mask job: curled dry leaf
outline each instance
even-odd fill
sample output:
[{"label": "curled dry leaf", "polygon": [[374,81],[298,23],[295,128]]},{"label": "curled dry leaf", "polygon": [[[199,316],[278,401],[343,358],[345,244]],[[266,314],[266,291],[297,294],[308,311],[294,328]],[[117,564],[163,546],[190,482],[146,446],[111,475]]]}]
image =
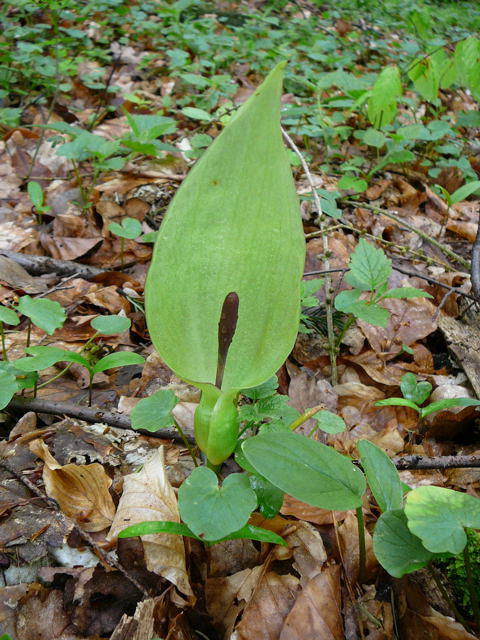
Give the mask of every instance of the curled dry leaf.
[{"label": "curled dry leaf", "polygon": [[30,443],[29,447],[32,452],[44,461],[43,478],[47,495],[57,501],[63,513],[77,522],[81,528],[88,532],[94,532],[101,531],[111,524],[115,511],[114,504],[109,492],[109,488],[112,482],[101,465],[97,463],[85,465],[68,464],[64,466],[60,465],[51,454],[44,442],[39,438]]},{"label": "curled dry leaf", "polygon": [[[110,540],[116,538],[119,532],[128,526],[142,522],[160,520],[180,522],[176,496],[167,476],[164,459],[164,447],[160,447],[156,453],[146,462],[140,472],[131,474],[124,477],[124,490],[108,536]],[[183,538],[176,535],[162,533],[141,536],[146,564],[148,570],[162,576],[177,586],[183,594],[194,597],[189,582],[185,562],[185,552]]]}]

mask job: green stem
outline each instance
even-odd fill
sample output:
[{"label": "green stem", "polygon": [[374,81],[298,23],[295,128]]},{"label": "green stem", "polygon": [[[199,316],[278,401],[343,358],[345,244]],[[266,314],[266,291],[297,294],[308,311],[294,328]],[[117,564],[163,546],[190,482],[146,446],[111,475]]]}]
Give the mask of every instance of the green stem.
[{"label": "green stem", "polygon": [[198,467],[199,465],[192,446],[191,445],[188,441],[182,429],[176,420],[174,420],[174,424],[181,438],[183,443],[188,451],[193,461],[195,467]]},{"label": "green stem", "polygon": [[359,584],[364,583],[366,579],[366,556],[365,535],[364,520],[362,506],[361,506],[356,509],[357,522],[358,528],[359,552],[359,567],[358,580]]},{"label": "green stem", "polygon": [[5,339],[4,330],[4,326],[3,322],[0,321],[0,328],[1,342],[2,348],[3,360],[8,363],[8,356],[6,350]]},{"label": "green stem", "polygon": [[294,422],[289,425],[289,430],[293,431],[311,418],[319,411],[325,408],[325,404],[321,404],[309,409],[298,417]]},{"label": "green stem", "polygon": [[467,544],[463,551],[463,556],[466,574],[467,584],[472,608],[477,629],[477,632],[480,631],[480,609],[476,586],[474,581],[470,557]]},{"label": "green stem", "polygon": [[219,472],[222,465],[220,464],[217,465],[213,464],[207,459],[207,464],[206,466],[213,471],[218,475]]},{"label": "green stem", "polygon": [[49,385],[51,383],[55,381],[64,375],[70,369],[73,364],[73,362],[71,362],[63,369],[57,374],[51,378],[42,383],[37,386],[37,389],[39,389]]}]

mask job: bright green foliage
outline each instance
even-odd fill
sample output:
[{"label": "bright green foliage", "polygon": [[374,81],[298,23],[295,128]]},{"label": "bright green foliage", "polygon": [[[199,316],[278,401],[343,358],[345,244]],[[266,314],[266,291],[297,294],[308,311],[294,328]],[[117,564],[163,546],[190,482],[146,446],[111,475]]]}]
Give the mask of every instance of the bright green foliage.
[{"label": "bright green foliage", "polygon": [[321,430],[327,433],[331,434],[335,434],[343,432],[346,430],[346,425],[343,419],[338,415],[326,410],[321,410],[312,416],[312,419],[317,421],[317,427]]},{"label": "bright green foliage", "polygon": [[218,360],[218,324],[223,303],[229,292],[236,292],[239,298],[238,322],[228,354],[222,384],[222,390],[247,388],[264,382],[278,369],[292,348],[298,327],[301,276],[305,252],[296,194],[279,127],[279,108],[283,64],[279,65],[248,101],[244,104],[192,170],[173,200],[159,234],[146,286],[147,321],[153,342],[164,360],[181,377],[199,384],[215,384]]},{"label": "bright green foliage", "polygon": [[360,440],[356,444],[364,471],[370,488],[376,500],[378,505],[382,511],[401,509],[403,502],[403,488],[397,471],[395,466],[390,459],[381,449],[371,442],[367,440]]},{"label": "bright green foliage", "polygon": [[408,519],[408,528],[412,533],[420,538],[424,546],[433,553],[447,553],[458,554],[463,551],[467,541],[464,527],[480,529],[480,499],[467,494],[436,486],[421,486],[408,493],[405,508],[405,512]]},{"label": "bright green foliage", "polygon": [[255,493],[257,498],[259,511],[264,517],[269,519],[278,514],[282,506],[284,497],[284,492],[274,485],[261,475],[255,473],[249,476],[250,484]]},{"label": "bright green foliage", "polygon": [[[391,260],[387,258],[382,250],[375,247],[362,238],[350,259],[349,270],[345,277],[345,281],[355,289],[340,292],[335,298],[334,305],[337,310],[347,314],[351,314],[357,318],[375,326],[387,326],[389,318],[389,311],[378,304],[383,300],[389,298],[432,297],[428,293],[413,287],[402,287],[388,290],[388,280],[392,271]],[[363,292],[369,292],[369,297],[361,297]]]},{"label": "bright green foliage", "polygon": [[368,118],[375,128],[380,128],[389,124],[395,117],[397,109],[397,99],[402,93],[402,89],[399,70],[397,66],[387,66],[379,75],[372,90],[368,103]]},{"label": "bright green foliage", "polygon": [[18,304],[18,311],[29,318],[35,325],[44,330],[47,334],[52,335],[55,330],[62,327],[66,319],[65,311],[59,303],[45,298],[36,298],[34,299],[27,295],[20,297]]},{"label": "bright green foliage", "polygon": [[249,483],[248,477],[244,474],[235,473],[228,476],[220,488],[215,473],[206,467],[197,467],[180,487],[178,495],[180,512],[182,519],[195,534],[205,540],[218,540],[238,530],[246,524],[251,513],[257,505],[257,498]]},{"label": "bright green foliage", "polygon": [[456,46],[455,53],[455,60],[458,74],[461,79],[470,89],[475,99],[480,101],[480,40],[472,36],[459,42]]},{"label": "bright green foliage", "polygon": [[91,326],[101,335],[113,335],[121,333],[130,328],[131,322],[129,318],[117,315],[106,315],[104,316],[98,316],[90,322]]},{"label": "bright green foliage", "polygon": [[283,546],[288,546],[286,542],[279,536],[271,531],[250,525],[245,525],[238,530],[219,539],[215,540],[206,540],[194,534],[187,525],[180,523],[168,521],[148,521],[128,527],[119,533],[119,538],[126,538],[161,533],[167,533],[184,536],[196,539],[204,543],[208,546],[227,540],[238,539],[242,538],[247,539],[274,544],[280,544]]},{"label": "bright green foliage", "polygon": [[424,407],[418,406],[426,401],[430,394],[432,388],[431,384],[426,381],[417,382],[413,373],[408,373],[402,376],[400,388],[404,397],[400,398],[394,397],[381,400],[375,403],[375,406],[405,406],[414,409],[419,415],[421,419],[437,411],[455,407],[480,406],[480,400],[472,398],[448,398],[434,402]]},{"label": "bright green foliage", "polygon": [[101,372],[109,369],[123,366],[143,364],[145,360],[141,355],[128,351],[118,351],[113,353],[112,353],[105,356],[96,362],[92,369],[93,373]]},{"label": "bright green foliage", "polygon": [[361,505],[366,486],[365,479],[361,471],[354,466],[349,459],[327,446],[295,433],[280,433],[267,433],[247,439],[242,446],[243,452],[250,464],[262,475],[272,483],[297,499],[317,507],[340,510],[357,508]]},{"label": "bright green foliage", "polygon": [[46,213],[51,210],[51,207],[44,205],[44,196],[43,191],[39,183],[34,181],[30,181],[27,186],[27,191],[31,201],[39,218],[39,221],[41,221],[41,217],[43,213]]},{"label": "bright green foliage", "polygon": [[383,513],[376,524],[373,539],[373,549],[376,557],[382,566],[393,576],[398,578],[426,566],[435,555],[426,549],[419,538],[412,534],[407,525],[407,519],[402,508]]},{"label": "bright green foliage", "polygon": [[17,314],[14,310],[4,306],[0,306],[0,322],[10,325],[15,326],[19,324],[20,320]]},{"label": "bright green foliage", "polygon": [[116,223],[112,223],[108,225],[108,230],[119,237],[132,240],[136,238],[141,235],[142,231],[141,223],[136,219],[128,217],[122,220],[120,224]]},{"label": "bright green foliage", "polygon": [[15,375],[5,370],[0,369],[0,409],[3,409],[9,403],[13,396],[17,391],[18,387]]},{"label": "bright green foliage", "polygon": [[146,430],[154,432],[161,428],[166,428],[174,425],[174,419],[172,415],[172,410],[179,401],[172,390],[161,389],[150,396],[140,400],[131,412],[131,420],[132,428]]}]

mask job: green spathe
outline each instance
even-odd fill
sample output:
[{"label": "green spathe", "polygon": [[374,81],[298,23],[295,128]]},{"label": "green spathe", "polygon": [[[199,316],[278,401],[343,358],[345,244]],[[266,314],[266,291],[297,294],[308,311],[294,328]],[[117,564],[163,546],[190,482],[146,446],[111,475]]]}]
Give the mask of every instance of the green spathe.
[{"label": "green spathe", "polygon": [[173,200],[158,236],[146,287],[146,304],[147,320],[153,343],[165,362],[181,377],[197,384],[215,384],[218,361],[218,325],[223,303],[228,293],[235,292],[239,299],[237,326],[228,353],[221,387],[223,391],[253,387],[267,380],[282,364],[292,347],[297,333],[300,304],[300,286],[305,254],[305,247],[296,193],[280,130],[280,102],[283,63],[276,67],[248,101],[244,104],[192,170]]}]

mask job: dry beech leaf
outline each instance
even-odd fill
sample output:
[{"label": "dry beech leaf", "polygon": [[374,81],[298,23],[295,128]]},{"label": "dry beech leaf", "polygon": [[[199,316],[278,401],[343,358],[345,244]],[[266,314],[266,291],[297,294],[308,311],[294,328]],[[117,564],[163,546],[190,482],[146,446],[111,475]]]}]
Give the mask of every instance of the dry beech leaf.
[{"label": "dry beech leaf", "polygon": [[342,620],[342,607],[340,577],[340,568],[337,564],[326,568],[323,572],[316,575],[306,584],[286,618],[283,627],[279,636],[279,640],[304,640],[308,638],[319,640],[341,640],[345,638]]},{"label": "dry beech leaf", "polygon": [[[338,533],[342,559],[346,576],[352,585],[357,582],[359,569],[359,555],[358,528],[357,519],[353,512],[348,512],[346,517],[343,523],[338,526]],[[370,533],[365,528],[366,563],[366,571],[367,577],[370,577],[373,571],[377,568],[378,564],[373,553],[372,539]]]},{"label": "dry beech leaf", "polygon": [[299,519],[320,525],[333,524],[334,521],[340,521],[344,519],[347,512],[343,511],[333,511],[311,506],[296,499],[286,494],[285,494],[281,512],[284,515],[289,515],[294,516]]},{"label": "dry beech leaf", "polygon": [[[180,522],[176,496],[167,476],[164,459],[164,449],[162,445],[144,465],[141,471],[125,476],[123,493],[108,536],[110,540],[116,538],[119,532],[128,526],[147,521],[155,521],[160,520]],[[146,565],[148,570],[162,576],[174,584],[183,594],[194,597],[189,582],[185,561],[185,553],[183,537],[175,535],[162,533],[141,536],[144,550]]]},{"label": "dry beech leaf", "polygon": [[[251,599],[245,608],[242,619],[236,628],[235,640],[279,640],[286,619],[294,604],[300,589],[299,580],[291,574],[279,575],[273,572],[264,573],[257,583]],[[306,634],[305,638],[310,637]]]},{"label": "dry beech leaf", "polygon": [[29,447],[32,452],[44,461],[43,478],[47,495],[57,501],[63,513],[77,522],[82,529],[88,532],[100,532],[112,524],[115,509],[112,498],[109,492],[109,488],[112,482],[101,465],[97,463],[86,465],[69,464],[62,466],[57,462],[41,439],[36,439],[30,443]]},{"label": "dry beech leaf", "polygon": [[312,578],[321,572],[323,566],[327,559],[327,555],[322,538],[317,530],[309,522],[298,522],[299,526],[292,532],[284,537],[288,545],[288,549],[279,545],[275,546],[274,553],[279,560],[288,558],[293,555],[294,560],[293,567],[300,576],[300,584],[303,586]]}]

